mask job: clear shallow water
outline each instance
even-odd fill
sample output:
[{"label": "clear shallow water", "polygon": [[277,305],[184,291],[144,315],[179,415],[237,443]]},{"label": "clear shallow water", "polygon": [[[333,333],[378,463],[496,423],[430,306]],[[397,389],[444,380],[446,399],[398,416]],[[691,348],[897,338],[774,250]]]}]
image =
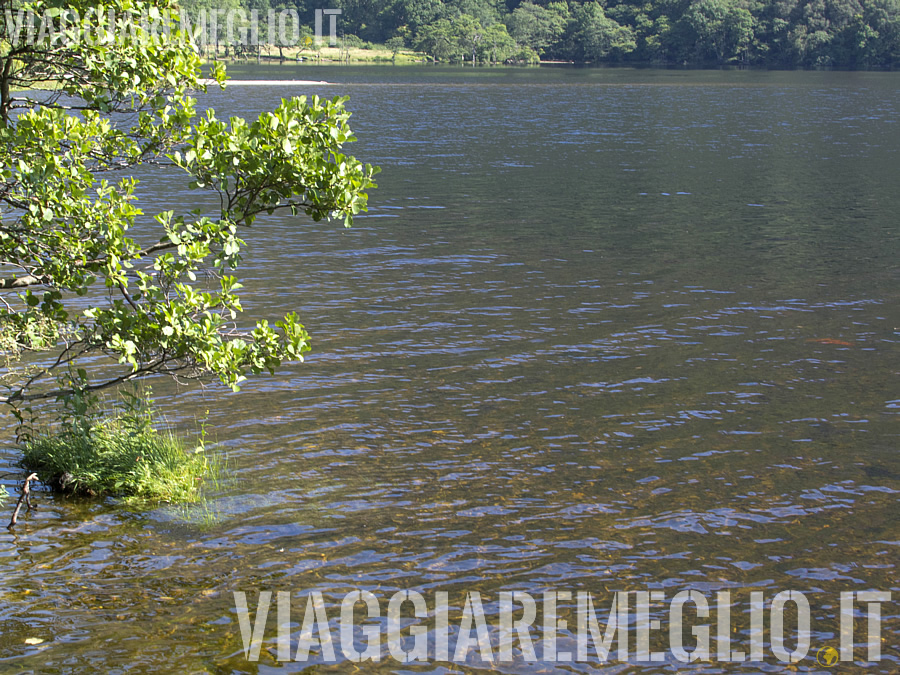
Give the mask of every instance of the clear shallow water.
[{"label": "clear shallow water", "polygon": [[[800,668],[815,669],[815,650],[836,643],[838,592],[898,588],[898,280],[898,83],[896,74],[703,72],[565,69],[495,70],[285,67],[231,72],[237,78],[329,80],[332,88],[237,87],[201,99],[223,114],[253,115],[292,93],[349,94],[358,156],[383,167],[369,213],[352,228],[273,217],[253,229],[244,275],[248,313],[300,312],[315,341],[307,363],[249,383],[239,395],[155,387],[164,414],[187,430],[203,415],[234,464],[237,483],[211,495],[212,525],[200,514],[164,508],[137,514],[111,505],[39,498],[41,508],[0,541],[2,573],[0,671],[266,672],[276,666],[273,640],[258,666],[245,661],[231,592],[294,591],[297,623],[311,589],[321,590],[330,606],[358,587],[388,598],[395,590],[446,591],[459,609],[467,591],[480,590],[495,624],[499,591],[589,590],[607,601],[609,591],[698,589],[706,594],[732,589],[735,641],[747,640],[749,591],[802,591],[812,606],[812,650]],[[897,604],[884,607],[883,659],[865,672],[893,672],[900,666]],[[142,184],[160,210],[191,199],[175,176],[146,176]],[[483,666],[474,655],[470,664],[361,664],[365,670],[451,672]],[[494,664],[502,673],[600,670],[598,664],[528,664]],[[769,650],[766,663],[692,665],[703,672],[780,670]],[[639,671],[675,671],[672,660]],[[321,670],[355,671],[346,661]],[[30,636],[47,640],[36,648],[22,644]]]}]

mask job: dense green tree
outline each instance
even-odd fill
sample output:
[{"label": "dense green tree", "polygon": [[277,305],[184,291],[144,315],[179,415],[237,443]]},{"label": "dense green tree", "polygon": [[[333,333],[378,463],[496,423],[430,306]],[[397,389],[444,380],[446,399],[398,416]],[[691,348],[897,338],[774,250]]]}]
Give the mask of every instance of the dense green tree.
[{"label": "dense green tree", "polygon": [[[200,114],[189,90],[203,87],[199,56],[177,23],[169,21],[169,3],[111,0],[104,8],[115,12],[114,22],[87,2],[68,2],[63,13],[81,16],[60,34],[40,33],[31,41],[11,5],[0,20],[0,262],[0,340],[6,364],[0,373],[1,400],[23,411],[34,400],[93,391],[142,377],[163,374],[185,379],[213,376],[235,389],[248,374],[275,370],[284,360],[298,361],[309,348],[307,333],[293,312],[276,321],[243,319],[236,274],[248,229],[260,215],[284,208],[316,219],[339,216],[347,222],[366,205],[366,190],[373,187],[373,169],[342,153],[342,144],[353,140],[342,101],[290,99],[254,120],[219,119],[211,109]],[[137,166],[163,166],[183,172],[185,184],[214,196],[218,206],[210,210],[145,214],[138,207],[139,182],[132,175]],[[159,26],[167,22],[171,32],[148,33],[128,12],[144,12]],[[60,19],[63,14],[54,2],[34,0],[37,16]],[[27,90],[30,85],[50,81],[58,88],[46,94]]]},{"label": "dense green tree", "polygon": [[436,61],[453,60],[461,54],[452,23],[447,19],[442,18],[419,29],[415,39],[415,48],[431,56]]},{"label": "dense green tree", "polygon": [[553,3],[545,7],[526,1],[517,7],[507,18],[507,24],[510,36],[520,45],[526,45],[540,54],[544,53],[562,37],[568,24],[569,16],[568,6],[564,3]]},{"label": "dense green tree", "polygon": [[470,16],[476,20],[481,26],[488,26],[500,21],[505,10],[503,3],[495,0],[449,0],[448,5],[448,11],[447,15],[451,17],[462,15]]},{"label": "dense green tree", "polygon": [[480,47],[479,54],[483,62],[494,63],[502,63],[512,57],[517,51],[517,47],[516,43],[509,34],[506,27],[503,23],[497,22],[484,29],[483,37],[480,43]]},{"label": "dense green tree", "polygon": [[842,34],[844,50],[840,62],[857,67],[866,67],[877,59],[879,48],[879,33],[866,22],[861,14],[857,14],[846,27]]},{"label": "dense green tree", "polygon": [[753,18],[748,10],[740,6],[733,0],[695,0],[686,11],[683,18],[695,56],[701,61],[711,59],[721,63],[736,60],[745,55],[753,37]]},{"label": "dense green tree", "polygon": [[508,33],[505,25],[497,22],[485,27],[472,15],[460,14],[451,20],[440,19],[420,29],[415,40],[415,47],[430,55],[436,60],[455,60],[466,61],[474,65],[479,62],[488,63],[504,62],[514,57],[520,49]]},{"label": "dense green tree", "polygon": [[414,36],[423,27],[433,22],[444,14],[444,4],[439,0],[395,0],[389,11],[394,23],[393,30],[397,33],[403,32]]},{"label": "dense green tree", "polygon": [[570,53],[573,59],[588,61],[596,61],[607,57],[612,51],[620,55],[634,50],[636,46],[633,32],[630,28],[621,25],[606,15],[601,4],[593,0],[575,8],[570,21],[569,32]]},{"label": "dense green tree", "polygon": [[789,66],[794,63],[795,55],[790,34],[791,26],[791,18],[799,4],[799,0],[777,0],[773,2],[761,2],[750,9],[756,23],[753,50],[753,55],[758,61],[781,66]]},{"label": "dense green tree", "polygon": [[452,24],[452,35],[458,47],[458,52],[471,59],[472,66],[475,65],[477,56],[483,45],[482,44],[485,37],[485,30],[478,19],[473,16],[466,14],[461,14],[453,19]]},{"label": "dense green tree", "polygon": [[[784,67],[890,67],[900,56],[899,0],[335,0],[331,5],[341,9],[338,32],[381,43],[397,36],[410,46],[418,45],[436,60],[496,61],[501,53],[513,60],[530,61],[536,53],[545,58],[585,61],[620,61],[689,64],[748,64]],[[223,0],[214,4],[224,8],[230,3],[247,8],[296,8],[302,20],[312,26],[315,5],[304,0]],[[186,7],[212,6],[213,0],[183,0]],[[478,44],[492,30],[490,55]],[[505,24],[509,37],[516,44],[510,48],[500,28],[492,28],[499,23]],[[269,39],[263,29],[260,38]]]},{"label": "dense green tree", "polygon": [[830,65],[833,61],[832,42],[835,35],[828,17],[825,0],[810,0],[799,10],[799,19],[795,21],[789,35],[795,57],[798,62],[807,65]]},{"label": "dense green tree", "polygon": [[334,0],[334,7],[341,9],[339,33],[356,35],[365,41],[383,42],[394,33],[387,23],[391,16],[392,7],[389,0]]},{"label": "dense green tree", "polygon": [[893,62],[900,54],[900,0],[870,0],[865,4],[863,19],[865,24],[870,27],[878,35],[875,39],[876,46],[870,50],[870,61],[865,65],[875,65]]}]

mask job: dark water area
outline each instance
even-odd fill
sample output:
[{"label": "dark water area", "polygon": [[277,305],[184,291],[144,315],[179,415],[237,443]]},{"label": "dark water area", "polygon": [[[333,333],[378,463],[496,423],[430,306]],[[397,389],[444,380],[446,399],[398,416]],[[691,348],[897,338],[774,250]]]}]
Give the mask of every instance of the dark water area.
[{"label": "dark water area", "polygon": [[[308,361],[248,382],[240,393],[154,386],[160,408],[173,424],[189,432],[201,417],[233,466],[234,481],[211,491],[206,506],[132,511],[115,504],[37,497],[41,507],[0,540],[0,672],[298,672],[323,658],[316,648],[307,662],[277,662],[274,607],[259,663],[246,660],[232,592],[245,591],[255,612],[258,591],[291,591],[294,648],[310,591],[321,591],[336,636],[341,599],[352,589],[371,590],[383,604],[399,590],[449,594],[453,627],[470,591],[480,591],[494,641],[500,591],[525,591],[539,600],[533,639],[542,637],[540,598],[544,591],[572,592],[559,613],[570,622],[559,639],[574,651],[575,593],[590,590],[604,614],[615,591],[701,592],[714,606],[716,591],[731,590],[733,648],[750,651],[751,593],[803,592],[811,607],[810,654],[791,668],[818,672],[817,649],[838,646],[841,592],[893,592],[882,608],[881,660],[866,662],[864,603],[857,603],[855,663],[840,663],[836,672],[897,672],[900,668],[898,415],[900,411],[900,234],[900,75],[889,73],[811,73],[563,69],[477,69],[275,66],[231,69],[232,78],[327,80],[331,86],[235,86],[199,97],[221,115],[252,116],[295,94],[347,95],[357,137],[349,152],[382,168],[368,211],[351,228],[287,217],[262,219],[250,233],[243,277],[246,314],[274,319],[296,309],[314,339]],[[765,660],[729,663],[712,663],[679,664],[670,654],[656,664],[615,662],[530,663],[522,657],[485,664],[474,646],[466,662],[399,663],[386,653],[379,663],[321,663],[315,672],[781,672],[789,667],[772,655],[767,611]],[[195,205],[185,183],[176,175],[142,176],[146,212]],[[649,610],[663,624],[651,644],[667,650],[667,604]],[[716,625],[715,612],[691,625]]]}]

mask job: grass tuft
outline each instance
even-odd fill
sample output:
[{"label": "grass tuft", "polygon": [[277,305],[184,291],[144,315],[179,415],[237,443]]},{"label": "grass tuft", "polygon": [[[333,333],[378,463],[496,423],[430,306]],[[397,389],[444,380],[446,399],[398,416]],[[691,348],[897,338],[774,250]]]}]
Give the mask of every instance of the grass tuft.
[{"label": "grass tuft", "polygon": [[169,429],[156,430],[146,417],[117,416],[99,421],[81,420],[82,424],[66,425],[61,431],[33,438],[25,447],[22,465],[26,470],[36,472],[42,482],[63,493],[86,496],[115,496],[130,502],[148,501],[193,502],[199,500],[201,480],[208,475],[216,478],[222,467],[218,458],[206,456],[202,435],[197,448],[190,448]]}]

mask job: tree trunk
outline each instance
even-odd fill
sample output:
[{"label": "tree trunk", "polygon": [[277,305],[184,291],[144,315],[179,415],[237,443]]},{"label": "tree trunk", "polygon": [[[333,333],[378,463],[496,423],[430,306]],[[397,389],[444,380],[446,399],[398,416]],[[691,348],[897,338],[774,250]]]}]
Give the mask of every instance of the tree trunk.
[{"label": "tree trunk", "polygon": [[9,57],[5,60],[2,74],[0,77],[0,124],[4,128],[8,126],[9,119],[10,91],[8,72],[13,58]]}]

